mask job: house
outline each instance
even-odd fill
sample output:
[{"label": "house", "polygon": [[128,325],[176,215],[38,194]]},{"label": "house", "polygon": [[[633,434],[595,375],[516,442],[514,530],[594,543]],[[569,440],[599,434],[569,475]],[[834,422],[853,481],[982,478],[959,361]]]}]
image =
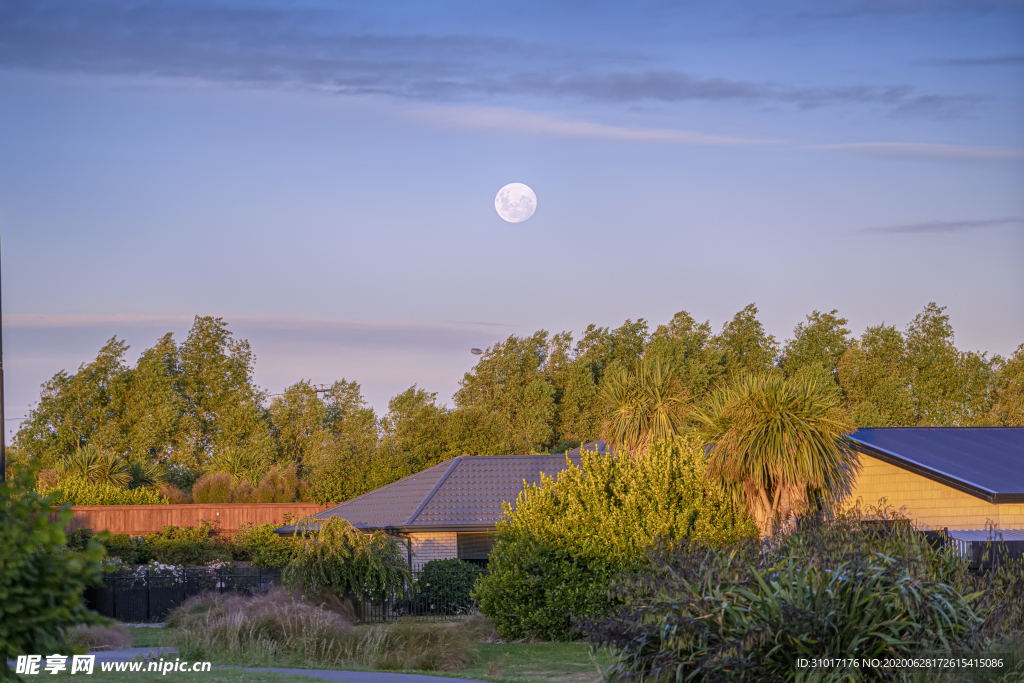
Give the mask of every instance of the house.
[{"label": "house", "polygon": [[983,530],[990,523],[1000,529],[1024,529],[1024,427],[889,427],[858,429],[850,438],[861,456],[861,470],[850,497],[851,501],[861,500],[872,506],[884,497],[895,509],[904,508],[907,515],[924,529]]},{"label": "house", "polygon": [[[313,515],[312,519],[343,518],[360,530],[371,531],[382,530],[404,540],[412,568],[418,568],[430,560],[456,558],[481,563],[486,561],[493,543],[493,532],[503,513],[503,502],[514,504],[524,485],[539,482],[542,474],[554,477],[567,466],[567,454],[551,455],[463,456],[454,458]],[[275,530],[282,535],[295,534],[295,525],[290,525]],[[569,460],[578,464],[580,458],[578,454],[568,456]]]},{"label": "house", "polygon": [[[859,429],[850,436],[852,444],[861,456],[861,469],[847,502],[872,506],[884,499],[889,506],[903,512],[925,530],[946,530],[951,539],[975,550],[990,537],[991,524],[1007,542],[1020,543],[1024,553],[1024,427],[911,427]],[[570,463],[580,464],[580,449],[607,454],[609,450],[603,441],[592,441],[563,455],[460,456],[313,515],[313,520],[339,516],[363,531],[383,530],[405,540],[411,566],[418,567],[433,559],[458,558],[476,562],[486,562],[504,503],[514,504],[524,485],[540,481],[541,473],[554,477]],[[279,534],[294,534],[294,525],[277,529]]]}]

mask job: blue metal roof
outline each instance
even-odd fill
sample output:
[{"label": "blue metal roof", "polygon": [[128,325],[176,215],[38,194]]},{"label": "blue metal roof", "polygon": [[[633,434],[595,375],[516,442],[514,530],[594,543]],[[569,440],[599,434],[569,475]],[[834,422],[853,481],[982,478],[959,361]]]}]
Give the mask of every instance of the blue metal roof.
[{"label": "blue metal roof", "polygon": [[889,427],[859,429],[850,437],[860,451],[877,458],[993,503],[1024,503],[1024,427]]}]

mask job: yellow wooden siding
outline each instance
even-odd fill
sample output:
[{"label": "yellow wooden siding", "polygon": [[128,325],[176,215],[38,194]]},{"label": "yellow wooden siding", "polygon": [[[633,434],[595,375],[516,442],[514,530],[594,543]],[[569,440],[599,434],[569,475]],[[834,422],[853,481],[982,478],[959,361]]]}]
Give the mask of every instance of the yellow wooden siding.
[{"label": "yellow wooden siding", "polygon": [[867,455],[861,454],[861,470],[849,501],[853,503],[859,499],[864,506],[877,505],[882,498],[886,498],[888,505],[896,509],[905,508],[904,513],[916,521],[922,528],[937,529],[985,529],[989,520],[1000,529],[1024,529],[1024,504],[993,504]]}]

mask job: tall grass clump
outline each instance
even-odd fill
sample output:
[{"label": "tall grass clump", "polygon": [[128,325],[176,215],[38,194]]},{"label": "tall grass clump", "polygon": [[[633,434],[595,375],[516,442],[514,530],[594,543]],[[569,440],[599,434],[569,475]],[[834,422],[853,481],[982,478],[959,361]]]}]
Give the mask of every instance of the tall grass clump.
[{"label": "tall grass clump", "polygon": [[1022,623],[1021,568],[1008,565],[986,576],[971,571],[966,560],[928,540],[909,521],[886,511],[854,511],[828,516],[818,514],[801,519],[794,530],[765,541],[746,541],[719,552],[693,541],[654,550],[650,571],[621,579],[611,595],[622,604],[611,617],[584,625],[592,641],[611,646],[620,656],[608,674],[614,679],[691,681],[718,680],[788,681],[793,680],[851,681],[902,680],[901,670],[864,666],[813,672],[800,668],[799,659],[832,658],[862,660],[992,652],[1000,647],[1018,647],[999,640],[1019,630]]},{"label": "tall grass clump", "polygon": [[471,660],[474,646],[469,634],[459,626],[433,623],[402,623],[356,628],[344,617],[302,597],[294,597],[279,588],[263,596],[247,597],[211,593],[190,599],[169,616],[167,626],[172,629],[171,643],[178,646],[182,658],[255,666],[355,666],[378,669],[413,669],[448,671],[459,669]]}]

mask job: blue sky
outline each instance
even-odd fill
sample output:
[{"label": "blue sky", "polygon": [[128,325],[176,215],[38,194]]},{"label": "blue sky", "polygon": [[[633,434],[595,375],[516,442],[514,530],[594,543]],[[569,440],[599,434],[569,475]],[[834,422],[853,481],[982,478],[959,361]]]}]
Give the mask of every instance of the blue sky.
[{"label": "blue sky", "polygon": [[[447,400],[474,359],[467,352],[513,334],[620,324],[626,317],[662,322],[683,308],[717,326],[754,301],[768,329],[782,340],[810,310],[839,308],[856,332],[882,321],[903,326],[930,300],[948,307],[961,347],[1008,354],[1024,339],[1024,2],[507,2],[53,2],[0,2],[0,218],[8,414],[22,416],[46,377],[90,359],[103,341],[116,333],[133,344],[132,358],[165,330],[184,335],[194,314],[223,315],[257,352],[257,381],[274,393],[301,377],[325,383],[344,376],[361,382],[375,408],[415,381]],[[494,213],[493,194],[508,182],[526,182],[539,196],[535,217],[514,226]]]}]

